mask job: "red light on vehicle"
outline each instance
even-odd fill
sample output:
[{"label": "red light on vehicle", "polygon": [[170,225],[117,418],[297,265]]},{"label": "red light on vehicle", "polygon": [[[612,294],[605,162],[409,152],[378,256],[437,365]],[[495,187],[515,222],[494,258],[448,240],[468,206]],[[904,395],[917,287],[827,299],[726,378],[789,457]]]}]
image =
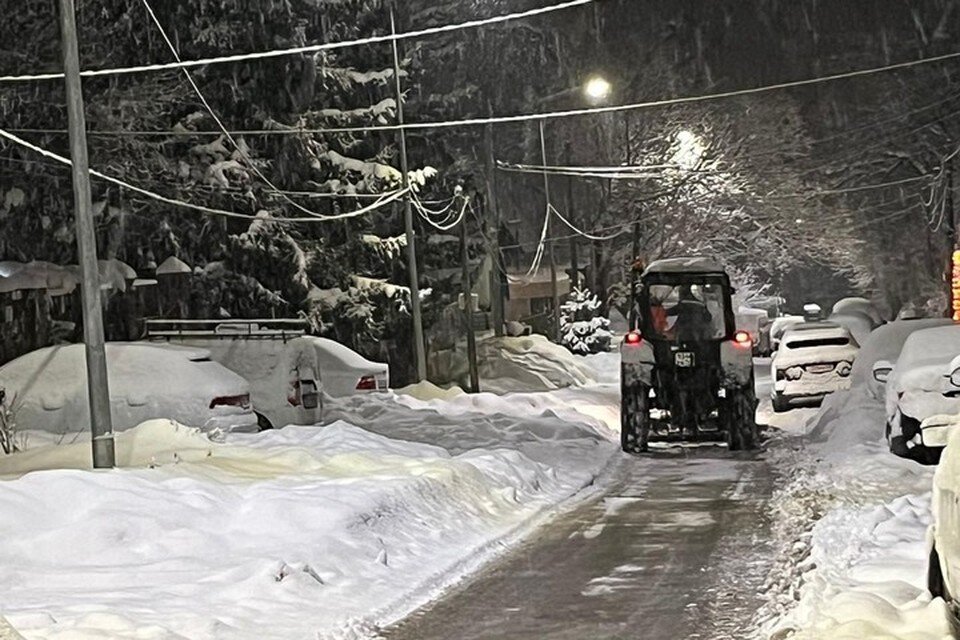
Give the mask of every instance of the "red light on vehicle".
[{"label": "red light on vehicle", "polygon": [[625,341],[627,344],[636,345],[640,343],[642,339],[641,334],[636,331],[629,331],[625,337]]},{"label": "red light on vehicle", "polygon": [[245,409],[250,407],[250,399],[249,394],[240,394],[242,395],[224,396],[216,397],[209,403],[209,408],[213,409],[219,406],[231,406],[245,408]]},{"label": "red light on vehicle", "polygon": [[739,330],[734,335],[734,342],[740,345],[749,345],[752,343],[752,339],[750,335],[747,331]]},{"label": "red light on vehicle", "polygon": [[368,376],[364,376],[360,378],[356,386],[356,390],[363,391],[370,391],[377,390],[377,382],[375,376],[370,375]]}]

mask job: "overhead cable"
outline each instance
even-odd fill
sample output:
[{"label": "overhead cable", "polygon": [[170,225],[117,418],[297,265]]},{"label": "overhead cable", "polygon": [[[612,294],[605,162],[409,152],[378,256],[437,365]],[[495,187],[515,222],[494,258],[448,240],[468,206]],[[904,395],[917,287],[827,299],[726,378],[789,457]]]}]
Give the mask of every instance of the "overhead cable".
[{"label": "overhead cable", "polygon": [[[596,0],[569,0],[558,4],[481,19],[476,19],[454,24],[431,27],[403,33],[372,36],[346,41],[324,43],[259,52],[212,57],[194,60],[180,61],[173,63],[151,64],[119,68],[87,70],[79,72],[82,77],[110,76],[170,70],[298,55],[365,45],[419,38],[431,35],[496,24],[514,20],[546,14],[591,3]],[[25,82],[60,79],[64,77],[62,72],[55,72],[29,75],[7,76],[0,76],[0,83]]]},{"label": "overhead cable", "polygon": [[[210,215],[251,220],[265,219],[260,215],[244,214],[195,204],[168,197],[134,185],[117,178],[90,168],[91,175],[146,197],[174,206],[193,210]],[[268,217],[269,221],[297,223],[314,223],[353,218],[372,212],[398,199],[408,192],[410,188],[405,188],[386,193],[377,201],[360,209],[323,218],[309,217]],[[67,166],[72,166],[72,160],[29,142],[1,128],[0,137]]]},{"label": "overhead cable", "polygon": [[[181,70],[197,96],[206,110],[225,136],[255,174],[266,184],[269,189],[294,208],[308,215],[319,218],[329,218],[329,215],[314,211],[303,206],[292,199],[282,191],[260,170],[244,148],[236,141],[205,97],[187,68],[182,66]],[[153,10],[148,0],[142,0],[143,5],[176,61],[181,62],[180,55]]]}]

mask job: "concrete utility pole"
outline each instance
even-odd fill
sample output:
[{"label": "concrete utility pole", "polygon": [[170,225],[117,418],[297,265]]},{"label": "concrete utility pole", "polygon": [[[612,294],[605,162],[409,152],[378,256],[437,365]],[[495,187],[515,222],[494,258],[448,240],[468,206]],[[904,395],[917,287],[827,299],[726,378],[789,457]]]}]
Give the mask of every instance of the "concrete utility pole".
[{"label": "concrete utility pole", "polygon": [[546,215],[548,219],[546,223],[547,231],[547,245],[551,279],[551,289],[553,310],[553,326],[552,330],[554,341],[559,342],[560,338],[560,308],[557,275],[553,240],[549,238],[551,230],[550,194],[549,185],[549,177],[546,169],[547,165],[544,130],[544,120],[540,118],[538,122],[540,141],[542,170],[544,185]]},{"label": "concrete utility pole", "polygon": [[115,466],[114,444],[111,418],[98,267],[85,129],[85,120],[81,81],[79,73],[79,60],[74,0],[59,0],[61,33],[64,64],[75,211],[75,224],[82,283],[83,324],[91,426],[93,464],[94,468],[110,468]]},{"label": "concrete utility pole", "polygon": [[[494,331],[497,337],[503,337],[505,318],[502,285],[502,273],[504,266],[500,251],[499,238],[501,224],[499,207],[496,198],[496,168],[494,154],[493,125],[488,123],[485,128],[486,184],[487,204],[484,218],[487,222],[488,253],[491,263],[490,280],[489,284],[491,300],[491,312]],[[492,116],[492,106],[488,101],[488,113]]]},{"label": "concrete utility pole", "polygon": [[[426,352],[423,332],[416,252],[416,241],[413,223],[406,141],[405,130],[402,126],[404,121],[403,106],[397,40],[392,39],[393,63],[397,107],[397,122],[401,127],[399,131],[403,187],[408,190],[404,197],[405,231],[407,243],[407,252],[415,353],[418,382],[427,379]],[[391,34],[396,36],[395,15],[393,6],[390,7]]]},{"label": "concrete utility pole", "polygon": [[464,303],[464,321],[466,326],[470,382],[470,393],[479,393],[479,376],[476,343],[474,328],[472,288],[470,274],[469,257],[467,235],[467,219],[465,215],[460,224],[460,235],[462,270],[462,287]]}]

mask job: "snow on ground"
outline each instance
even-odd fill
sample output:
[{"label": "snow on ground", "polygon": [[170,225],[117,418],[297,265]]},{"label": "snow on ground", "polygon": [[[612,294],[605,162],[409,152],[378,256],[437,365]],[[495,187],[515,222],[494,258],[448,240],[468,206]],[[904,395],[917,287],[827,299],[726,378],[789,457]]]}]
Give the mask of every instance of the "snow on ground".
[{"label": "snow on ground", "polygon": [[884,412],[882,404],[870,396],[863,385],[830,396],[816,414],[772,453],[787,482],[774,496],[775,530],[782,551],[768,582],[768,603],[756,616],[762,638],[831,639],[881,638],[906,640],[951,639],[950,616],[942,600],[932,600],[925,590],[926,558],[925,533],[930,521],[930,492],[933,470],[890,454],[883,436]]},{"label": "snow on ground", "polygon": [[[503,396],[458,394],[426,400],[394,394],[372,394],[328,406],[331,423],[324,427],[292,427],[260,434],[231,434],[221,443],[198,431],[161,419],[118,435],[118,457],[124,468],[90,472],[88,443],[49,445],[40,438],[29,451],[0,459],[0,613],[29,640],[92,639],[350,639],[374,636],[377,628],[418,607],[504,549],[566,503],[583,497],[620,455],[614,440],[617,392],[614,384]],[[615,353],[578,361],[585,379],[610,379]],[[502,382],[504,387],[520,388],[520,380]]]}]

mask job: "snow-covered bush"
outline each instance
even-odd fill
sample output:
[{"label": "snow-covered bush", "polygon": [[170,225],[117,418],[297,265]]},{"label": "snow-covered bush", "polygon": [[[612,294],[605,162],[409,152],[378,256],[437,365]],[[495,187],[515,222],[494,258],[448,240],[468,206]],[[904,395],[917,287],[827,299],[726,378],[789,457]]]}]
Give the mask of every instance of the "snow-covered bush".
[{"label": "snow-covered bush", "polygon": [[568,301],[561,306],[561,330],[560,343],[574,353],[584,355],[608,350],[612,339],[612,334],[609,329],[610,325],[609,319],[599,315],[600,303],[598,297],[585,288],[575,288]]}]

